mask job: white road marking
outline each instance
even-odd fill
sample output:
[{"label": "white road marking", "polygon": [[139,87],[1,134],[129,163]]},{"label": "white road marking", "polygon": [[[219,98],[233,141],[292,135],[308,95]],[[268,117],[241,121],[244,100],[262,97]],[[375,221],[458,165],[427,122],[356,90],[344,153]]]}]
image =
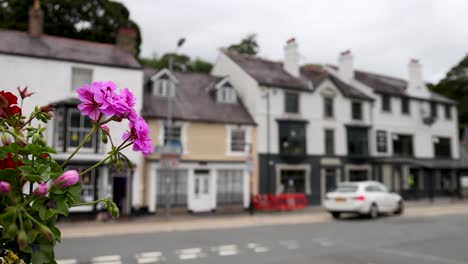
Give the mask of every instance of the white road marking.
[{"label": "white road marking", "polygon": [[78,263],[76,259],[64,259],[60,260],[57,260],[57,264],[76,264]]},{"label": "white road marking", "polygon": [[190,248],[186,249],[182,249],[175,252],[178,253],[180,261],[181,260],[183,260],[194,259],[199,257],[203,257],[204,255],[201,248]]},{"label": "white road marking", "polygon": [[140,264],[151,263],[155,263],[166,260],[165,259],[162,253],[158,251],[154,251],[156,252],[145,252],[137,254],[136,253],[137,262]]},{"label": "white road marking", "polygon": [[121,256],[119,255],[110,255],[108,256],[103,256],[93,257],[92,259],[92,263],[99,264],[121,264]]},{"label": "white road marking", "polygon": [[220,257],[221,256],[226,256],[235,255],[239,253],[238,246],[234,244],[230,244],[232,245],[223,245],[216,247],[215,247],[213,251],[217,251]]},{"label": "white road marking", "polygon": [[422,254],[414,252],[410,252],[399,250],[380,248],[382,249],[376,249],[379,251],[396,255],[403,256],[416,259],[426,260],[441,264],[443,263],[450,264],[466,264],[466,262],[450,259],[440,257],[426,254]]},{"label": "white road marking", "polygon": [[333,245],[334,244],[326,239],[314,239],[313,241],[319,244],[320,246],[325,247],[329,247]]},{"label": "white road marking", "polygon": [[247,246],[249,249],[253,249],[255,253],[261,253],[269,251],[269,248],[259,245],[261,244],[253,243],[248,243]]}]

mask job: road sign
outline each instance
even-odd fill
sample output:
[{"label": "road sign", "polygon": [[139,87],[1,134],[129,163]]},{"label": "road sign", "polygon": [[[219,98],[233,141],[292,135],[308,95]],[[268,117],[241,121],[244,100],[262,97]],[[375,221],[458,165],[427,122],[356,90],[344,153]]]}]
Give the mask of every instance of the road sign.
[{"label": "road sign", "polygon": [[180,158],[180,154],[178,153],[161,153],[160,156],[160,164],[161,168],[166,169],[174,169],[178,167],[179,162]]}]

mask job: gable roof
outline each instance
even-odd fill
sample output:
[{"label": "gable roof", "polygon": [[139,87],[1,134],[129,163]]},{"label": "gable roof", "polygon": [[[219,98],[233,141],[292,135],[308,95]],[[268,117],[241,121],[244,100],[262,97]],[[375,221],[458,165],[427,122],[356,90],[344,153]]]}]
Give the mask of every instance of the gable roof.
[{"label": "gable roof", "polygon": [[[209,122],[217,123],[236,124],[255,125],[255,122],[242,103],[239,98],[237,103],[232,104],[224,103],[217,103],[215,98],[207,91],[212,89],[216,84],[225,78],[215,77],[207,74],[174,72],[174,75],[178,82],[176,86],[176,96],[172,105],[174,119],[190,121]],[[155,96],[144,96],[142,114],[143,117],[162,118],[167,118],[167,98]],[[159,71],[155,69],[144,68],[145,84],[149,84],[152,75],[156,74]]]},{"label": "gable roof", "polygon": [[114,45],[74,39],[45,35],[38,37],[34,37],[26,32],[0,29],[0,53],[14,55],[65,61],[70,61],[115,67],[140,69],[141,66],[134,56],[121,50]]},{"label": "gable roof", "polygon": [[[368,86],[373,89],[377,93],[383,93],[398,96],[408,96],[406,91],[408,84],[407,80],[395,77],[359,70],[354,70],[354,76],[356,80]],[[428,100],[444,103],[453,104],[456,102],[448,98],[432,91],[429,91],[431,96]],[[328,66],[338,71],[338,67],[333,65],[328,65]]]},{"label": "gable roof", "polygon": [[221,51],[242,68],[248,74],[260,84],[263,85],[273,86],[282,88],[302,90],[305,91],[311,91],[306,81],[300,78],[297,78],[288,73],[283,67],[283,63],[264,59],[252,55],[242,54],[224,49]]},{"label": "gable roof", "polygon": [[328,80],[332,82],[341,93],[346,97],[356,99],[373,101],[373,98],[370,97],[356,88],[342,81],[338,78],[328,72],[320,66],[312,65],[306,65],[301,68],[301,76],[311,81],[314,85],[314,87],[318,87],[324,80]]}]

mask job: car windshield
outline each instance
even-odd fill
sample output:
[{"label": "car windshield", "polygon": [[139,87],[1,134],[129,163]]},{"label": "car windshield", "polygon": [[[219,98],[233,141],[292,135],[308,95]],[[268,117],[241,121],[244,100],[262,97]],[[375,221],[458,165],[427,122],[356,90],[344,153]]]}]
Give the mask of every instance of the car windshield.
[{"label": "car windshield", "polygon": [[357,191],[358,187],[355,185],[351,185],[347,184],[349,185],[340,185],[336,188],[334,192],[345,193],[352,193]]}]

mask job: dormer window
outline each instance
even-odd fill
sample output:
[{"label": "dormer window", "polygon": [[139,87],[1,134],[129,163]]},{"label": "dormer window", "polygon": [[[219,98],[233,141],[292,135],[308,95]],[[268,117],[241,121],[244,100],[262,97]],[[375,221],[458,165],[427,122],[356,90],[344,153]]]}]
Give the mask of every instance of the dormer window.
[{"label": "dormer window", "polygon": [[169,79],[164,79],[162,78],[155,81],[154,80],[153,89],[153,95],[155,96],[168,97],[166,96],[174,97],[175,95],[175,84]]},{"label": "dormer window", "polygon": [[217,102],[220,103],[236,103],[237,99],[235,90],[234,89],[234,88],[229,85],[226,85],[221,87],[216,90],[216,94]]}]

